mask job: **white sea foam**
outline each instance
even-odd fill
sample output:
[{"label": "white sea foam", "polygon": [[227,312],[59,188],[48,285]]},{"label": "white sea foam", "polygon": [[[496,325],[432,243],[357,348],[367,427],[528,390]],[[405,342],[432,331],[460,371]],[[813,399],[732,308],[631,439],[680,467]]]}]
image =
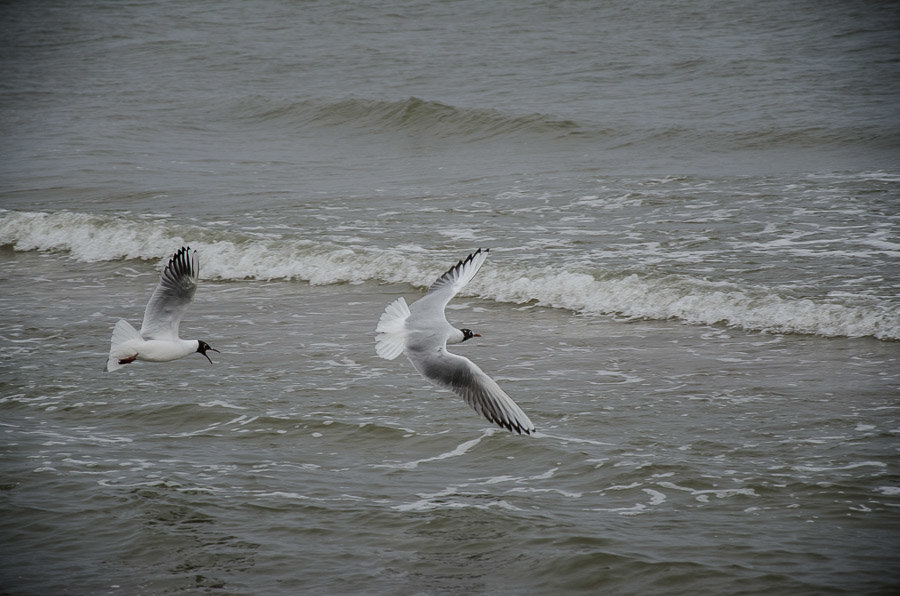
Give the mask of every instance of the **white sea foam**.
[{"label": "white sea foam", "polygon": [[665,502],[667,498],[665,494],[659,491],[645,488],[641,489],[651,497],[649,505],[657,505]]},{"label": "white sea foam", "polygon": [[417,468],[419,464],[442,460],[452,457],[457,457],[466,454],[470,449],[479,444],[481,440],[495,433],[495,429],[488,429],[482,436],[462,443],[450,451],[435,456],[403,463],[391,464],[373,464],[372,467],[377,468],[402,469],[413,469]]},{"label": "white sea foam", "polygon": [[[750,330],[854,337],[871,336],[881,339],[900,339],[900,311],[889,298],[843,295],[817,299],[785,297],[766,287],[711,281],[686,275],[624,274],[557,265],[543,267],[517,263],[509,265],[498,260],[486,266],[462,293],[501,302],[532,303],[590,314],[611,314],[640,319],[677,319],[690,324],[723,324]],[[376,281],[427,286],[446,264],[425,253],[370,247],[349,248],[325,242],[239,234],[201,227],[105,215],[60,211],[51,213],[0,211],[0,245],[22,250],[66,251],[71,257],[83,262],[123,259],[165,260],[176,247],[188,243],[201,253],[201,277],[230,280],[259,279],[295,279],[317,284],[353,283]]]},{"label": "white sea foam", "polygon": [[502,499],[492,499],[488,502],[478,499],[475,493],[464,493],[460,491],[469,486],[468,482],[460,485],[450,486],[433,493],[424,493],[418,494],[419,500],[393,506],[392,509],[404,512],[425,512],[437,509],[462,509],[469,508],[485,510],[496,508],[514,511],[521,511],[521,508],[517,507]]},{"label": "white sea foam", "polygon": [[246,407],[234,405],[224,401],[220,400],[210,400],[210,401],[199,403],[198,406],[203,407],[220,407],[232,409],[236,409],[243,410],[247,409]]},{"label": "white sea foam", "polygon": [[887,468],[887,463],[876,461],[864,461],[862,462],[856,462],[841,466],[795,466],[794,469],[799,471],[810,472],[830,472],[848,470],[864,467]]},{"label": "white sea foam", "polygon": [[433,501],[426,498],[419,501],[397,505],[392,508],[398,511],[405,512],[426,512],[438,509],[464,509],[469,508],[473,509],[488,510],[495,508],[513,511],[521,511],[522,509],[511,504],[504,500],[496,500],[489,503],[473,503],[465,501]]}]

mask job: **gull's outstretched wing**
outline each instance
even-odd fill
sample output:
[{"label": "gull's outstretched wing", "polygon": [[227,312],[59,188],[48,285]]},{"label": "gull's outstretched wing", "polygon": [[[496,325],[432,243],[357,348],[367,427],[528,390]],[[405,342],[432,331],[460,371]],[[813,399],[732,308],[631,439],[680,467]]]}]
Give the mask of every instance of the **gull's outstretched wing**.
[{"label": "gull's outstretched wing", "polygon": [[438,318],[443,319],[443,313],[447,304],[477,273],[487,257],[489,250],[480,248],[465,259],[460,261],[441,276],[429,287],[425,295],[410,306],[410,310],[415,314],[420,314],[426,318]]},{"label": "gull's outstretched wing", "polygon": [[500,388],[498,384],[469,359],[441,349],[437,351],[408,352],[409,359],[418,371],[429,380],[458,394],[472,407],[489,421],[509,430],[529,434],[536,429],[528,417],[510,397]]},{"label": "gull's outstretched wing", "polygon": [[199,273],[199,265],[196,252],[188,247],[182,247],[170,260],[162,272],[160,281],[146,307],[140,334],[146,339],[177,339],[181,320],[192,301],[197,288]]}]

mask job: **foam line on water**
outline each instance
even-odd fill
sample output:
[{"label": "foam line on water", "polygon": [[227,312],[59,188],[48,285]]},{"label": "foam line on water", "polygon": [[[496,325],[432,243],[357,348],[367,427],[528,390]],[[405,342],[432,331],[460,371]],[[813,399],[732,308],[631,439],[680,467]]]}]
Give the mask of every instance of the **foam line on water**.
[{"label": "foam line on water", "polygon": [[[616,315],[636,319],[662,320],[676,319],[689,324],[710,325],[719,324],[755,331],[853,337],[871,336],[888,340],[900,339],[900,310],[892,298],[846,294],[816,298],[785,296],[766,286],[707,280],[682,274],[629,273],[557,263],[547,267],[497,260],[491,259],[461,294],[499,302],[530,303],[592,315]],[[348,247],[290,237],[249,235],[203,227],[117,216],[61,211],[51,213],[0,211],[0,246],[10,246],[19,251],[58,251],[82,262],[134,259],[155,260],[160,267],[176,248],[187,243],[200,252],[202,277],[226,280],[302,280],[317,285],[375,281],[427,287],[448,265],[426,252],[374,247]]]}]

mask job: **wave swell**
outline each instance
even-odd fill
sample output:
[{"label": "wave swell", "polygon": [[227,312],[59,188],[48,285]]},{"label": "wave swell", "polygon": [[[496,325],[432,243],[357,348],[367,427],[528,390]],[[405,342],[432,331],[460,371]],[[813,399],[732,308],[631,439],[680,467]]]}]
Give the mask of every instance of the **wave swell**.
[{"label": "wave swell", "polygon": [[346,126],[373,132],[402,132],[431,135],[440,138],[453,138],[469,141],[479,141],[501,136],[527,134],[562,136],[568,135],[580,129],[579,125],[572,121],[541,114],[510,115],[493,109],[467,108],[456,107],[415,97],[397,101],[351,98],[335,101],[306,100],[279,102],[266,98],[254,97],[241,102],[229,112],[239,119],[259,123],[273,121],[280,126]]},{"label": "wave swell", "polygon": [[[783,297],[768,288],[710,281],[683,275],[643,275],[612,271],[594,272],[561,266],[545,267],[500,263],[493,261],[464,289],[464,294],[500,302],[529,303],[598,315],[615,315],[639,319],[677,319],[690,324],[723,324],[748,330],[853,337],[870,336],[885,340],[900,340],[900,311],[888,300],[872,297],[846,297],[832,300]],[[0,245],[19,251],[61,251],[82,262],[134,259],[165,260],[178,245],[190,244],[202,254],[201,276],[220,280],[271,279],[300,280],[315,284],[357,283],[371,281],[428,286],[447,263],[425,254],[372,247],[345,247],[327,243],[283,237],[242,234],[208,228],[116,216],[65,211],[47,212],[0,211]]]},{"label": "wave swell", "polygon": [[461,107],[415,97],[397,100],[384,100],[355,97],[336,100],[324,99],[279,99],[257,94],[222,106],[221,117],[228,122],[243,122],[255,127],[275,126],[279,129],[300,130],[310,127],[340,128],[361,134],[396,134],[466,143],[476,143],[498,139],[511,141],[567,139],[576,142],[586,142],[595,152],[599,146],[610,148],[638,147],[649,151],[693,149],[707,151],[714,147],[724,151],[759,150],[770,148],[833,148],[841,146],[856,146],[862,143],[896,149],[900,138],[896,129],[886,129],[883,125],[863,127],[781,126],[746,128],[737,123],[726,127],[702,124],[698,126],[656,125],[643,121],[629,122],[576,121],[542,113],[512,114],[491,108]]}]

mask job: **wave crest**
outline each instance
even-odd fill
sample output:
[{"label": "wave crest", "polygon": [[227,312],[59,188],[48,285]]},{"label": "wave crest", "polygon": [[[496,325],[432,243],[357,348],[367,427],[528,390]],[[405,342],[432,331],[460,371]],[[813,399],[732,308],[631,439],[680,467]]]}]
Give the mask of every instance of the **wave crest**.
[{"label": "wave crest", "polygon": [[253,98],[242,101],[235,110],[237,117],[257,122],[274,121],[280,126],[291,125],[347,126],[373,133],[400,132],[432,135],[441,138],[456,138],[469,141],[479,141],[501,136],[527,134],[562,136],[578,131],[580,126],[575,122],[542,114],[511,115],[492,109],[454,107],[443,103],[411,97],[405,100],[388,101],[359,98],[350,98],[337,101],[306,100],[275,103],[265,98]]},{"label": "wave crest", "polygon": [[542,113],[512,114],[491,108],[455,106],[415,97],[398,100],[387,100],[353,97],[338,100],[316,99],[281,99],[255,94],[234,103],[223,104],[221,117],[227,121],[247,122],[254,126],[276,125],[279,129],[304,129],[308,127],[340,128],[358,134],[401,134],[466,143],[473,143],[498,139],[511,141],[568,139],[575,142],[586,142],[596,150],[598,146],[617,148],[631,147],[649,151],[698,150],[709,151],[711,147],[725,151],[762,150],[769,148],[810,148],[867,145],[874,143],[886,149],[898,147],[896,130],[886,130],[883,125],[864,127],[825,127],[815,126],[744,128],[739,125],[725,128],[704,126],[659,125],[637,122],[576,121]]},{"label": "wave crest", "polygon": [[[710,281],[683,275],[642,275],[620,272],[591,272],[560,267],[540,267],[491,263],[464,290],[464,294],[500,302],[527,303],[597,315],[613,314],[633,318],[664,320],[674,318],[690,324],[724,324],[749,330],[853,337],[868,336],[889,340],[900,340],[900,311],[888,301],[873,297],[845,297],[843,302],[784,297],[767,288]],[[63,251],[79,261],[90,262],[124,259],[166,259],[181,244],[189,244],[202,253],[201,276],[226,280],[269,279],[301,280],[320,285],[372,281],[428,286],[447,263],[424,254],[404,252],[396,249],[344,247],[328,243],[277,237],[258,237],[206,228],[115,216],[61,211],[51,213],[0,211],[0,246],[10,246],[19,251]]]}]

